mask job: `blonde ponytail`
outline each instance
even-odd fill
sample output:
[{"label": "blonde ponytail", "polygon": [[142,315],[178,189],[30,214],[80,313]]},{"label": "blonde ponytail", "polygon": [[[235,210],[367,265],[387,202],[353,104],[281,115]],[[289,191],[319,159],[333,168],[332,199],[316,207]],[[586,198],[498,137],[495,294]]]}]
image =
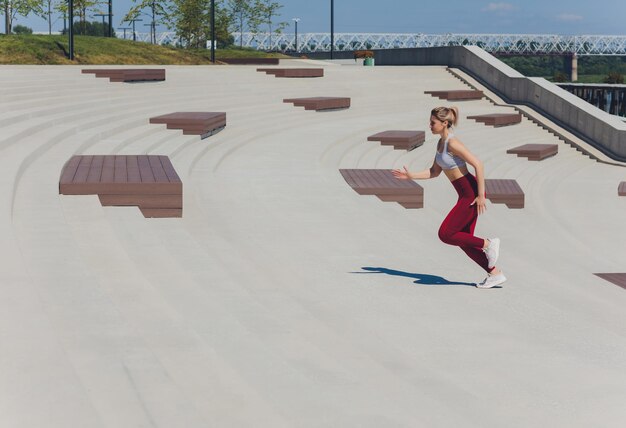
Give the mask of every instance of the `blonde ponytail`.
[{"label": "blonde ponytail", "polygon": [[434,108],[431,112],[431,116],[436,117],[440,122],[448,121],[448,128],[452,127],[457,125],[459,121],[459,112],[458,107],[452,106],[450,107],[440,107]]}]

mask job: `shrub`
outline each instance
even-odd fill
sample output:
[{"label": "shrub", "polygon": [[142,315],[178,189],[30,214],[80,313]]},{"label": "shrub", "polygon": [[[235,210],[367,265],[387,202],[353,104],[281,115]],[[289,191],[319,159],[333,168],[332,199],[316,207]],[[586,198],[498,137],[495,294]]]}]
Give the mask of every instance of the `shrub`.
[{"label": "shrub", "polygon": [[[108,35],[108,24],[94,21],[94,22],[85,21],[85,22],[76,21],[73,25],[74,35],[83,35],[104,37]],[[63,35],[67,34],[67,29],[62,31]],[[117,37],[114,29],[113,31],[113,37]]]},{"label": "shrub", "polygon": [[22,25],[15,25],[12,30],[14,34],[20,35],[23,34],[32,34],[33,32],[34,31],[30,28]]},{"label": "shrub", "polygon": [[568,81],[568,77],[565,73],[561,72],[556,72],[554,75],[552,80],[555,82],[563,83]]},{"label": "shrub", "polygon": [[610,72],[609,72],[607,77],[604,79],[604,83],[613,84],[623,84],[624,82],[624,76],[617,72],[612,71]]}]

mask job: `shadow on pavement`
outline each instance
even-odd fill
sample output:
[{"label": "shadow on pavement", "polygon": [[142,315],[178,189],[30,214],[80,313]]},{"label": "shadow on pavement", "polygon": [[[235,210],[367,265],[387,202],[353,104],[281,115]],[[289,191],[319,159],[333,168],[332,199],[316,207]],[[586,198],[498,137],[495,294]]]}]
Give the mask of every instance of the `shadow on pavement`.
[{"label": "shadow on pavement", "polygon": [[450,281],[440,276],[418,273],[413,273],[396,270],[380,267],[362,267],[363,272],[351,272],[358,274],[373,274],[377,273],[382,274],[405,277],[415,279],[414,284],[431,286],[448,285],[470,286],[475,287],[476,283],[461,282],[455,281]]}]

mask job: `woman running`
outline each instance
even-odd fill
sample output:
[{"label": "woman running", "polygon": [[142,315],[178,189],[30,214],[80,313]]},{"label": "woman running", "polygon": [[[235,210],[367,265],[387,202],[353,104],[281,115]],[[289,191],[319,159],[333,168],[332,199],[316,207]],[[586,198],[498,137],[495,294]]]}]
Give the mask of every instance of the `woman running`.
[{"label": "woman running", "polygon": [[[459,115],[457,107],[439,107],[431,110],[430,125],[431,132],[440,136],[434,161],[430,169],[419,172],[409,172],[405,165],[404,170],[392,170],[394,176],[399,179],[428,179],[436,177],[443,171],[458,193],[458,201],[442,223],[438,233],[440,239],[445,243],[459,247],[473,260],[489,274],[477,287],[482,288],[490,288],[500,285],[506,281],[506,276],[495,266],[498,258],[500,241],[498,238],[484,239],[474,236],[474,231],[478,216],[486,211],[485,189],[483,164],[452,134],[452,127],[457,124]],[[476,177],[469,173],[466,163],[474,168]]]}]

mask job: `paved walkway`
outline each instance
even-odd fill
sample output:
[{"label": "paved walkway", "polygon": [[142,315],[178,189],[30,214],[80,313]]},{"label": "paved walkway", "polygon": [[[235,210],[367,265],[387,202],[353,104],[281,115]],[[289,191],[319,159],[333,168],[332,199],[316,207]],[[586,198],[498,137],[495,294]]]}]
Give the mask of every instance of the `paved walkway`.
[{"label": "paved walkway", "polygon": [[[519,125],[495,129],[463,119],[456,134],[485,162],[487,178],[515,178],[527,195],[524,210],[490,204],[478,223],[477,235],[502,238],[501,266],[509,279],[504,289],[480,290],[470,285],[483,279],[483,272],[459,250],[438,241],[437,228],[455,201],[455,192],[444,176],[420,183],[425,189],[425,209],[413,210],[354,193],[339,174],[339,168],[425,168],[433,162],[435,137],[410,153],[366,141],[368,135],[390,129],[427,129],[429,110],[442,102],[422,93],[431,89],[464,89],[463,85],[441,67],[332,67],[319,79],[269,79],[252,66],[167,67],[167,82],[118,85],[80,73],[80,67],[0,66],[0,253],[0,426],[13,427],[482,427],[623,427],[626,423],[626,291],[595,276],[592,272],[626,272],[626,198],[617,197],[617,184],[625,179],[625,169],[593,162],[525,119]],[[136,208],[101,207],[96,196],[58,196],[58,178],[64,162],[73,154],[168,154],[184,184],[183,219],[145,219]],[[224,131],[204,140],[147,123],[149,117],[174,111],[227,111],[228,124]],[[349,95],[353,105],[347,110],[317,114],[282,103],[282,98]],[[506,153],[506,149],[527,143],[559,143],[559,155],[536,163]],[[463,117],[505,110],[483,101],[458,102]]]}]

